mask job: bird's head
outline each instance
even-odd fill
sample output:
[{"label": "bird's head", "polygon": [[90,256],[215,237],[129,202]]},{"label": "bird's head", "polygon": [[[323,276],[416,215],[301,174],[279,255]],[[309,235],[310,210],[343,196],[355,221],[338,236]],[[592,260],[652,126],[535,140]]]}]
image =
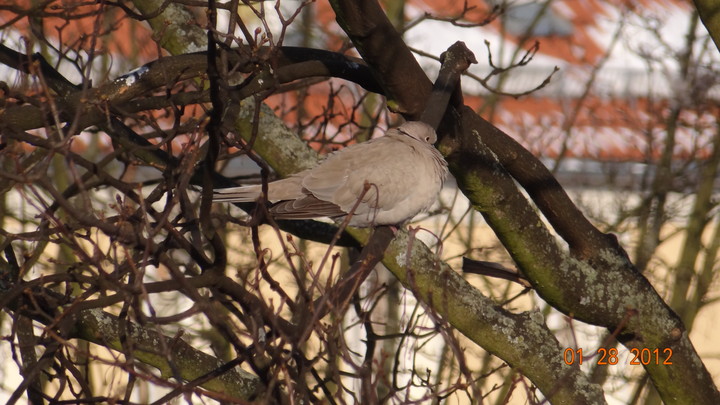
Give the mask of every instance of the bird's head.
[{"label": "bird's head", "polygon": [[437,136],[435,130],[428,124],[418,121],[408,121],[399,126],[395,130],[402,134],[406,135],[423,142],[434,145],[437,140]]}]

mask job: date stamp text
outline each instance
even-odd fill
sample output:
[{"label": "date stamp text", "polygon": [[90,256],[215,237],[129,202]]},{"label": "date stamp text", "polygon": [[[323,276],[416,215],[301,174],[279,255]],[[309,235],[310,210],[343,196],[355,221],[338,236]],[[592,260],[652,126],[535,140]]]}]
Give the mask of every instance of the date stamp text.
[{"label": "date stamp text", "polygon": [[[577,349],[567,348],[563,354],[563,359],[566,364],[571,365],[576,364],[581,365],[585,362],[591,361],[598,365],[616,365],[620,363],[619,351],[615,348],[606,348],[600,347],[595,353],[588,355],[584,354],[582,347]],[[628,365],[671,365],[673,352],[671,348],[667,348],[661,349],[657,348],[653,349],[645,348],[631,348],[628,360]]]}]

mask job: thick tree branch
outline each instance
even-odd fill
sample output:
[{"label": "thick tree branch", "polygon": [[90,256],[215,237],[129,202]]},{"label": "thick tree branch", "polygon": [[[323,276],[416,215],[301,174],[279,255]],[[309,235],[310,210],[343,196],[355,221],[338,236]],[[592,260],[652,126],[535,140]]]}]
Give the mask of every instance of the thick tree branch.
[{"label": "thick tree branch", "polygon": [[[438,77],[433,85],[433,89],[422,114],[420,120],[427,123],[437,129],[450,105],[458,105],[462,104],[462,93],[460,83],[461,74],[467,70],[471,64],[477,63],[475,56],[466,46],[463,42],[458,41],[449,48],[441,57],[441,67]],[[452,96],[456,98],[451,102]]]},{"label": "thick tree branch", "polygon": [[720,4],[713,0],[693,0],[699,14],[700,18],[710,35],[719,51],[720,51]]},{"label": "thick tree branch", "polygon": [[[387,98],[388,107],[392,110],[399,112],[412,119],[418,119],[425,107],[427,98],[432,88],[432,83],[424,73],[403,41],[400,35],[386,16],[377,1],[360,1],[330,0],[331,4],[336,13],[337,21],[353,42],[367,64],[371,66],[376,79],[381,85]],[[405,91],[395,91],[402,88]]]},{"label": "thick tree branch", "polygon": [[[180,377],[186,381],[191,381],[211,375],[221,368],[225,371],[200,385],[207,389],[230,398],[250,400],[261,391],[261,384],[257,377],[237,367],[226,369],[225,364],[216,358],[196,349],[179,337],[170,337],[162,335],[155,330],[126,322],[121,322],[117,317],[99,309],[82,310],[77,313],[74,337],[82,339],[122,352],[124,348],[121,339],[130,339],[130,343],[133,348],[132,356],[137,359],[158,369],[164,378],[174,378],[176,372],[181,372]],[[160,347],[167,347],[168,353],[161,352]],[[127,331],[122,330],[121,324],[126,324]]]}]

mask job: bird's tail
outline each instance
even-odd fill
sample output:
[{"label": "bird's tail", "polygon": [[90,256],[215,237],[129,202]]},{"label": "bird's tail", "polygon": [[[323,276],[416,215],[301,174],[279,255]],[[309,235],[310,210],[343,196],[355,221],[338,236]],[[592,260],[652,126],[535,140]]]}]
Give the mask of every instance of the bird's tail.
[{"label": "bird's tail", "polygon": [[261,185],[250,185],[252,186],[247,186],[228,188],[214,190],[213,197],[213,202],[252,202],[257,201],[261,193]]}]

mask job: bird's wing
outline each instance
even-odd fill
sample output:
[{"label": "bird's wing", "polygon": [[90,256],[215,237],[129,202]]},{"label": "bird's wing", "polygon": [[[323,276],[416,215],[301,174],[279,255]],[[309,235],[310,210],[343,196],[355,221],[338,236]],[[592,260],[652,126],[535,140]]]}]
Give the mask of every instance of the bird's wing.
[{"label": "bird's wing", "polygon": [[272,206],[270,211],[276,219],[309,219],[321,217],[329,217],[331,218],[340,217],[346,214],[339,206],[330,202],[320,200],[310,194],[297,200],[282,201]]},{"label": "bird's wing", "polygon": [[[319,200],[330,202],[338,206],[346,213],[350,211],[362,195],[362,201],[355,211],[356,214],[365,214],[391,204],[398,199],[403,192],[404,184],[398,184],[396,177],[399,173],[394,170],[397,166],[406,164],[407,151],[398,149],[408,147],[404,145],[398,145],[396,141],[387,137],[382,137],[364,143],[353,145],[330,155],[320,165],[309,171],[302,181],[302,187]],[[371,185],[363,196],[365,181]]]}]

